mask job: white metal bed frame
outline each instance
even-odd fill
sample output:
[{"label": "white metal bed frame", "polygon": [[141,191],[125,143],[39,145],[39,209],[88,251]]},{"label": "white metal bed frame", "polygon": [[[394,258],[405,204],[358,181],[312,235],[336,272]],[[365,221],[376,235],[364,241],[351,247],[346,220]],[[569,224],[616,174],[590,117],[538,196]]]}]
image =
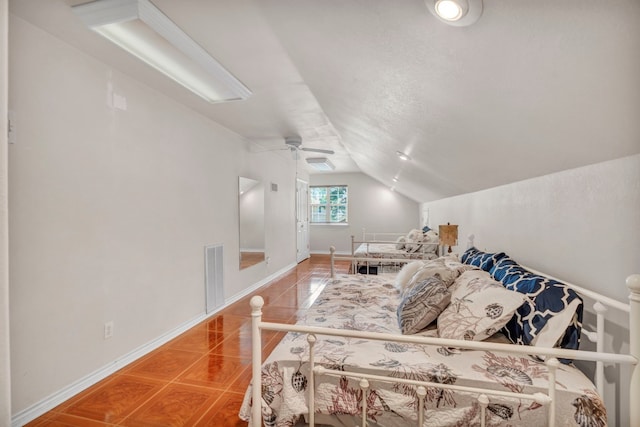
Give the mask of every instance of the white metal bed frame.
[{"label": "white metal bed frame", "polygon": [[[490,397],[507,397],[530,400],[542,405],[548,405],[548,426],[556,427],[555,402],[555,373],[559,363],[558,358],[597,362],[594,382],[599,393],[602,397],[604,382],[604,363],[627,364],[632,366],[629,396],[629,421],[631,426],[640,426],[640,369],[638,365],[640,356],[640,274],[633,274],[626,279],[626,285],[630,292],[628,305],[563,280],[561,281],[579,293],[596,301],[593,307],[597,317],[595,331],[582,330],[589,340],[596,343],[596,351],[572,350],[475,341],[465,341],[417,336],[367,332],[275,323],[262,321],[262,308],[265,301],[259,296],[254,296],[250,302],[252,309],[252,402],[262,402],[261,389],[262,346],[261,330],[307,333],[310,373],[308,391],[309,414],[307,420],[310,426],[315,426],[314,396],[315,392],[315,377],[320,375],[343,376],[357,379],[363,392],[367,392],[370,380],[416,385],[419,399],[418,414],[418,426],[422,427],[424,418],[424,401],[427,387],[460,391],[476,394],[480,408],[481,427],[485,426],[486,412]],[[473,387],[426,382],[329,369],[315,365],[314,345],[316,341],[316,335],[337,336],[406,343],[427,344],[447,347],[506,352],[513,354],[544,356],[549,372],[549,387],[547,393],[517,393]],[[604,353],[604,314],[609,307],[629,314],[629,325],[630,341],[629,354]],[[262,410],[269,411],[268,406],[252,404],[252,427],[262,426]],[[331,246],[331,277],[335,278],[335,260],[352,260],[352,257],[335,256],[335,248]],[[362,399],[362,427],[367,425],[367,399]],[[387,261],[406,263],[414,260],[396,259]],[[529,268],[534,273],[552,277]],[[360,260],[365,261],[380,261],[374,258]]]},{"label": "white metal bed frame", "polygon": [[[366,245],[367,252],[369,252],[369,244],[386,244],[395,246],[399,243],[395,240],[399,237],[407,235],[404,233],[378,232],[367,232],[363,226],[362,233],[362,239],[359,241],[355,240],[355,236],[351,234],[351,252],[352,272],[357,272],[361,262],[368,268],[372,266],[391,265],[398,264],[395,259],[385,258],[373,258],[367,259],[356,255],[356,249],[361,245]],[[402,260],[403,263],[416,260],[425,259],[425,254],[430,254],[435,253],[431,250],[427,251],[425,245],[430,246],[436,243],[425,243],[421,247],[415,254],[419,254],[421,256],[412,259]],[[437,242],[438,248],[436,254],[440,252],[440,246]]]}]

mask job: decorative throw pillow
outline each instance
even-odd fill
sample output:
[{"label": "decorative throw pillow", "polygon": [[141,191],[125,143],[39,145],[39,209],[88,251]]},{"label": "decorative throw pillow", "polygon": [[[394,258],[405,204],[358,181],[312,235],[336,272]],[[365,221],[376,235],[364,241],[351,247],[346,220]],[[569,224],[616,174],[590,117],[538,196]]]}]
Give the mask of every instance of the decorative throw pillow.
[{"label": "decorative throw pillow", "polygon": [[448,268],[443,265],[429,265],[431,261],[424,266],[415,272],[415,273],[409,281],[405,290],[405,292],[413,287],[417,284],[431,277],[439,277],[447,287],[451,286],[460,274],[457,270]]},{"label": "decorative throw pillow", "polygon": [[542,347],[551,348],[560,342],[559,346],[565,348],[571,348],[574,346],[573,341],[579,343],[579,336],[577,330],[581,327],[578,318],[577,310],[581,306],[582,302],[580,298],[575,298],[562,311],[549,318],[542,329],[532,341],[532,345]]},{"label": "decorative throw pillow", "polygon": [[512,319],[505,325],[504,332],[512,342],[520,344],[571,349],[578,349],[579,347],[583,309],[582,299],[569,287],[561,282],[528,272],[526,273],[505,275],[502,281],[506,288],[522,293],[530,298],[531,303],[522,305],[516,312]]},{"label": "decorative throw pillow", "polygon": [[396,241],[396,249],[399,250],[403,249],[405,248],[406,238],[405,236],[399,236]]},{"label": "decorative throw pillow", "polygon": [[450,305],[439,315],[437,322],[439,336],[443,338],[481,341],[493,335],[499,330],[510,320],[514,313],[528,298],[523,294],[505,289],[500,283],[492,279],[488,273],[481,270],[464,272],[450,288],[452,293]]},{"label": "decorative throw pillow", "polygon": [[413,275],[420,269],[425,265],[423,261],[411,261],[413,262],[406,263],[396,275],[395,284],[396,288],[402,292],[404,291]]},{"label": "decorative throw pillow", "polygon": [[461,261],[466,264],[474,265],[486,271],[490,271],[493,266],[501,259],[507,256],[504,252],[494,253],[488,253],[481,251],[474,247],[471,247],[465,251],[461,257]]},{"label": "decorative throw pillow", "polygon": [[405,292],[417,283],[429,277],[437,276],[441,278],[448,287],[452,285],[454,280],[463,272],[469,270],[478,268],[474,266],[458,263],[455,258],[444,256],[431,260],[425,261],[420,269],[416,270],[414,274],[406,283],[402,291]]},{"label": "decorative throw pillow", "polygon": [[418,251],[421,247],[423,238],[423,232],[418,229],[412,229],[406,236],[406,240],[405,249],[410,253]]},{"label": "decorative throw pillow", "polygon": [[582,299],[573,290],[563,283],[533,273],[521,266],[514,260],[507,256],[498,261],[490,271],[491,275],[507,288],[523,293],[531,299],[530,304],[521,306],[514,316],[506,325],[504,331],[508,338],[515,343],[545,347],[556,347],[571,349],[578,349],[580,338],[583,309]]},{"label": "decorative throw pillow", "polygon": [[436,277],[430,277],[414,286],[402,299],[397,309],[398,320],[402,334],[414,334],[420,331],[433,322],[449,303],[451,298],[451,294],[442,280]]},{"label": "decorative throw pillow", "polygon": [[439,246],[439,237],[437,233],[432,230],[428,230],[430,231],[425,232],[422,240],[422,252],[427,253],[437,253]]},{"label": "decorative throw pillow", "polygon": [[442,257],[445,267],[451,270],[456,270],[460,275],[466,271],[474,270],[478,270],[480,268],[473,265],[461,263],[459,260],[458,255],[454,253],[452,253]]},{"label": "decorative throw pillow", "polygon": [[519,277],[526,273],[531,273],[529,271],[519,265],[518,263],[508,256],[505,256],[496,263],[494,265],[489,271],[489,272],[494,279],[502,283],[506,286],[514,281],[519,279]]}]

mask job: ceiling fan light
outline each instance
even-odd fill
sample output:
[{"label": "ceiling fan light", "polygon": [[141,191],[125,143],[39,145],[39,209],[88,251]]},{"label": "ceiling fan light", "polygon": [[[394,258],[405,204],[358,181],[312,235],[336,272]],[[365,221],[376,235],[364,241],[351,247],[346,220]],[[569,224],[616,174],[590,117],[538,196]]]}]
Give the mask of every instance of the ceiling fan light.
[{"label": "ceiling fan light", "polygon": [[435,10],[438,16],[445,20],[450,21],[456,21],[462,18],[466,13],[468,9],[468,5],[462,4],[461,0],[437,0],[435,4]]}]

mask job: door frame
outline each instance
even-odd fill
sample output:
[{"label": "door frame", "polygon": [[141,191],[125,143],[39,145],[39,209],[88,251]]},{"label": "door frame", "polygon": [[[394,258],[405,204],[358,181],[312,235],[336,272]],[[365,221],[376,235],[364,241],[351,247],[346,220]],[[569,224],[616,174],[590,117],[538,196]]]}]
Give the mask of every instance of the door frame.
[{"label": "door frame", "polygon": [[[302,262],[310,257],[310,240],[309,217],[309,204],[308,200],[309,188],[309,183],[302,179],[296,177],[296,190],[295,194],[296,202],[296,261],[298,263]],[[301,185],[304,187],[306,196],[305,196],[304,201],[300,200],[300,193]],[[301,244],[301,233],[303,233],[303,239]],[[302,222],[300,221],[300,217],[304,217]],[[305,246],[307,247],[301,248],[301,246]]]}]

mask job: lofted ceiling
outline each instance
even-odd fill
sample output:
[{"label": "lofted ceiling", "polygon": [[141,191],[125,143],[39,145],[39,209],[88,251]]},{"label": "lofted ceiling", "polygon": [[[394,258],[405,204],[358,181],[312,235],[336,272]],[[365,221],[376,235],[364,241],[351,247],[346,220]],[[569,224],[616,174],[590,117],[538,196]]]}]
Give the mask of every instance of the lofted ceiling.
[{"label": "lofted ceiling", "polygon": [[[422,0],[152,0],[154,4],[225,66],[254,93],[247,101],[210,105],[84,27],[69,7],[85,0],[10,0],[10,12],[119,70],[164,93],[246,138],[256,151],[285,148],[284,137],[300,135],[303,147],[335,150],[331,160],[339,173],[360,171],[420,202],[471,192],[563,170],[640,153],[640,0],[484,0],[483,14],[475,24],[465,27],[451,27],[434,18]],[[412,159],[402,162],[395,151],[406,152]]]}]

